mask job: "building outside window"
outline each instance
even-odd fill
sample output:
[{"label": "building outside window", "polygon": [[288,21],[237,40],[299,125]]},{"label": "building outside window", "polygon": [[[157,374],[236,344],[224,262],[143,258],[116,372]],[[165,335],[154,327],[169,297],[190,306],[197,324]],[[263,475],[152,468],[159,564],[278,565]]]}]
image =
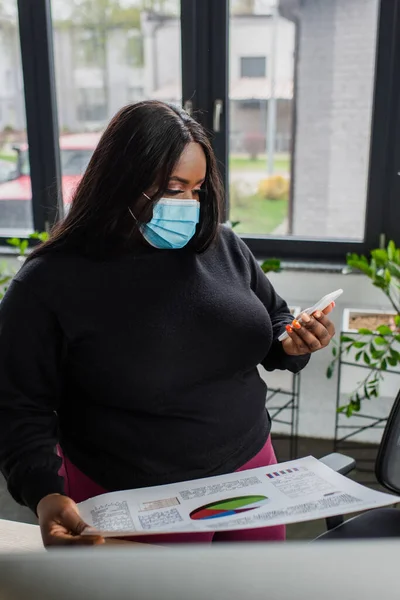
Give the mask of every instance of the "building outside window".
[{"label": "building outside window", "polygon": [[105,94],[103,88],[79,88],[77,91],[78,96],[77,111],[77,119],[81,122],[93,122],[101,124],[107,119],[107,108]]}]

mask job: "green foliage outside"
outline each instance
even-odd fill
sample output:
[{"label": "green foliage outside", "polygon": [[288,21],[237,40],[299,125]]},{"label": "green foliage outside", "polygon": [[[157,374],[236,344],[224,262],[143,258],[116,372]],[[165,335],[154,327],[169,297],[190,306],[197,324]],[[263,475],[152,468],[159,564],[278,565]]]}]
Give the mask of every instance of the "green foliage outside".
[{"label": "green foliage outside", "polygon": [[[239,155],[231,154],[229,158],[230,171],[258,171],[266,173],[267,167],[267,160],[266,156],[258,155],[256,159],[252,159],[247,155]],[[274,157],[274,172],[281,172],[289,174],[290,170],[290,154],[276,154]]]},{"label": "green foliage outside", "polygon": [[273,232],[284,220],[287,216],[288,210],[288,199],[278,200],[267,200],[258,194],[253,194],[243,197],[239,203],[231,200],[230,209],[230,216],[232,221],[238,221],[236,231],[241,234],[268,234]]}]

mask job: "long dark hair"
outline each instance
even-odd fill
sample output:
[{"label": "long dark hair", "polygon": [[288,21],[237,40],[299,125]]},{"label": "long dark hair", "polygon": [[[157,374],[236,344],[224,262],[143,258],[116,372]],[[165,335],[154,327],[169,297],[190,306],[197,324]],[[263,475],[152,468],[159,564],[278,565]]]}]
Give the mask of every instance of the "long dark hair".
[{"label": "long dark hair", "polygon": [[[206,132],[203,127],[179,107],[157,101],[144,101],[123,107],[113,118],[102,136],[74,195],[71,207],[66,217],[54,227],[49,240],[31,253],[30,259],[51,250],[69,248],[101,256],[133,249],[140,239],[137,223],[129,214],[129,207],[142,223],[151,218],[154,205],[167,189],[169,180],[174,168],[187,144],[194,141],[200,144],[206,156],[207,172],[204,187],[206,193],[201,200],[200,222],[192,242],[194,249],[198,252],[205,251],[216,237],[222,209],[223,191],[214,154]],[[143,206],[142,192],[154,186],[158,189],[152,199]]]}]

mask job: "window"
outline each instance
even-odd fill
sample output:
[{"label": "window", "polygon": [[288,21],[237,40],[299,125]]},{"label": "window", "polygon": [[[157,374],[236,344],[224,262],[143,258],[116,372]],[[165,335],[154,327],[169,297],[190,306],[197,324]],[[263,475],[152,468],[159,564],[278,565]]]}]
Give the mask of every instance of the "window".
[{"label": "window", "polygon": [[[61,148],[60,151],[62,171],[64,175],[80,177],[85,170],[89,162],[94,148],[84,149],[77,148],[73,149],[69,149]],[[21,170],[21,174],[25,176],[30,176],[30,169],[28,153],[26,150],[20,153]]]},{"label": "window", "polygon": [[137,68],[143,67],[144,61],[144,49],[143,38],[142,34],[140,30],[131,30],[127,32],[127,63],[132,66]]},{"label": "window", "polygon": [[144,91],[144,87],[138,86],[131,86],[128,91],[128,102],[138,102],[144,99],[145,95]]},{"label": "window", "polygon": [[102,124],[107,118],[107,110],[105,94],[105,89],[101,87],[99,88],[79,88],[77,91],[77,105],[76,109],[77,111],[76,115],[77,121],[83,124],[85,128],[85,123],[89,123],[93,122]]},{"label": "window", "polygon": [[[227,189],[226,219],[236,222],[236,230],[256,254],[304,259],[341,261],[348,251],[365,252],[391,236],[399,243],[400,149],[400,98],[398,46],[400,38],[400,1],[366,0],[220,0],[100,0],[51,0],[58,116],[60,136],[54,130],[55,103],[53,99],[51,45],[41,42],[43,32],[48,31],[45,0],[20,1],[21,40],[16,31],[16,0],[6,0],[3,11],[14,8],[11,27],[0,27],[0,190],[1,226],[29,230],[32,226],[31,210],[37,230],[48,222],[47,213],[57,214],[57,192],[48,199],[51,186],[63,192],[65,206],[108,120],[125,104],[150,97],[183,104],[212,134],[212,141]],[[28,128],[32,151],[28,168],[19,40],[22,48]],[[67,178],[58,176],[58,162]],[[59,162],[56,141],[62,150]]]},{"label": "window", "polygon": [[230,97],[230,128],[235,131],[236,140],[230,154],[230,219],[237,222],[237,231],[244,235],[291,236],[312,239],[341,239],[362,241],[364,237],[376,52],[379,1],[365,0],[362,11],[358,11],[360,0],[306,1],[297,6],[286,0],[280,0],[280,12],[271,2],[268,9],[247,19],[233,14],[230,18],[230,58],[232,64],[251,42],[252,51],[268,48],[268,72],[265,80],[250,79],[265,76],[265,57],[241,57],[240,79],[231,68]]},{"label": "window", "polygon": [[266,77],[266,57],[259,56],[261,57],[240,57],[240,72],[242,78],[247,77]]},{"label": "window", "polygon": [[13,88],[13,73],[11,69],[10,69],[6,71],[5,75],[5,79],[6,89],[8,90],[12,90]]},{"label": "window", "polygon": [[[61,132],[60,140],[63,195],[65,207],[70,203],[73,186],[69,185],[69,175],[82,175],[82,166],[86,164],[97,143],[98,137],[114,114],[126,104],[149,98],[181,102],[180,13],[180,0],[157,1],[125,0],[104,0],[94,3],[90,0],[82,0],[78,3],[61,0],[51,0],[53,19],[54,55],[59,127]],[[91,141],[91,148],[78,155],[82,135],[97,134]],[[78,146],[69,150],[73,155],[67,155],[62,146],[74,135]]]},{"label": "window", "polygon": [[72,36],[74,41],[74,62],[77,68],[84,68],[97,67],[104,65],[105,57],[105,47],[102,29],[94,27],[88,28],[84,26],[81,28],[75,29]]},{"label": "window", "polygon": [[20,147],[26,146],[26,131],[24,97],[22,85],[22,70],[21,57],[19,49],[19,33],[17,17],[17,4],[15,0],[4,5],[0,11],[0,166],[0,236],[10,237],[16,235],[26,235],[31,232],[33,228],[30,180],[21,173],[19,158]]}]

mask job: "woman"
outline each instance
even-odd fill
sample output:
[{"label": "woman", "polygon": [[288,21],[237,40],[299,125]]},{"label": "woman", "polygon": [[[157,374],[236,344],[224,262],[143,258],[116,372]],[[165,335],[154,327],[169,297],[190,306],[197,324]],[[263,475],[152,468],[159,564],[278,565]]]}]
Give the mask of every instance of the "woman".
[{"label": "woman", "polygon": [[[158,102],[144,102],[121,109],[107,128],[76,191],[68,216],[53,232],[49,241],[33,252],[14,280],[0,308],[0,465],[14,499],[37,513],[45,545],[103,543],[103,538],[81,536],[84,526],[75,503],[105,491],[135,488],[215,475],[274,463],[276,459],[270,441],[270,421],[265,409],[265,387],[256,368],[261,363],[267,370],[288,369],[296,373],[308,363],[310,353],[327,345],[335,330],[325,313],[308,317],[303,326],[293,320],[286,304],[276,293],[243,242],[228,228],[219,226],[223,194],[212,149],[203,128],[181,109]],[[283,526],[239,532],[166,536],[162,541],[261,540],[285,538]],[[281,344],[277,339],[286,326],[290,336]]]}]

